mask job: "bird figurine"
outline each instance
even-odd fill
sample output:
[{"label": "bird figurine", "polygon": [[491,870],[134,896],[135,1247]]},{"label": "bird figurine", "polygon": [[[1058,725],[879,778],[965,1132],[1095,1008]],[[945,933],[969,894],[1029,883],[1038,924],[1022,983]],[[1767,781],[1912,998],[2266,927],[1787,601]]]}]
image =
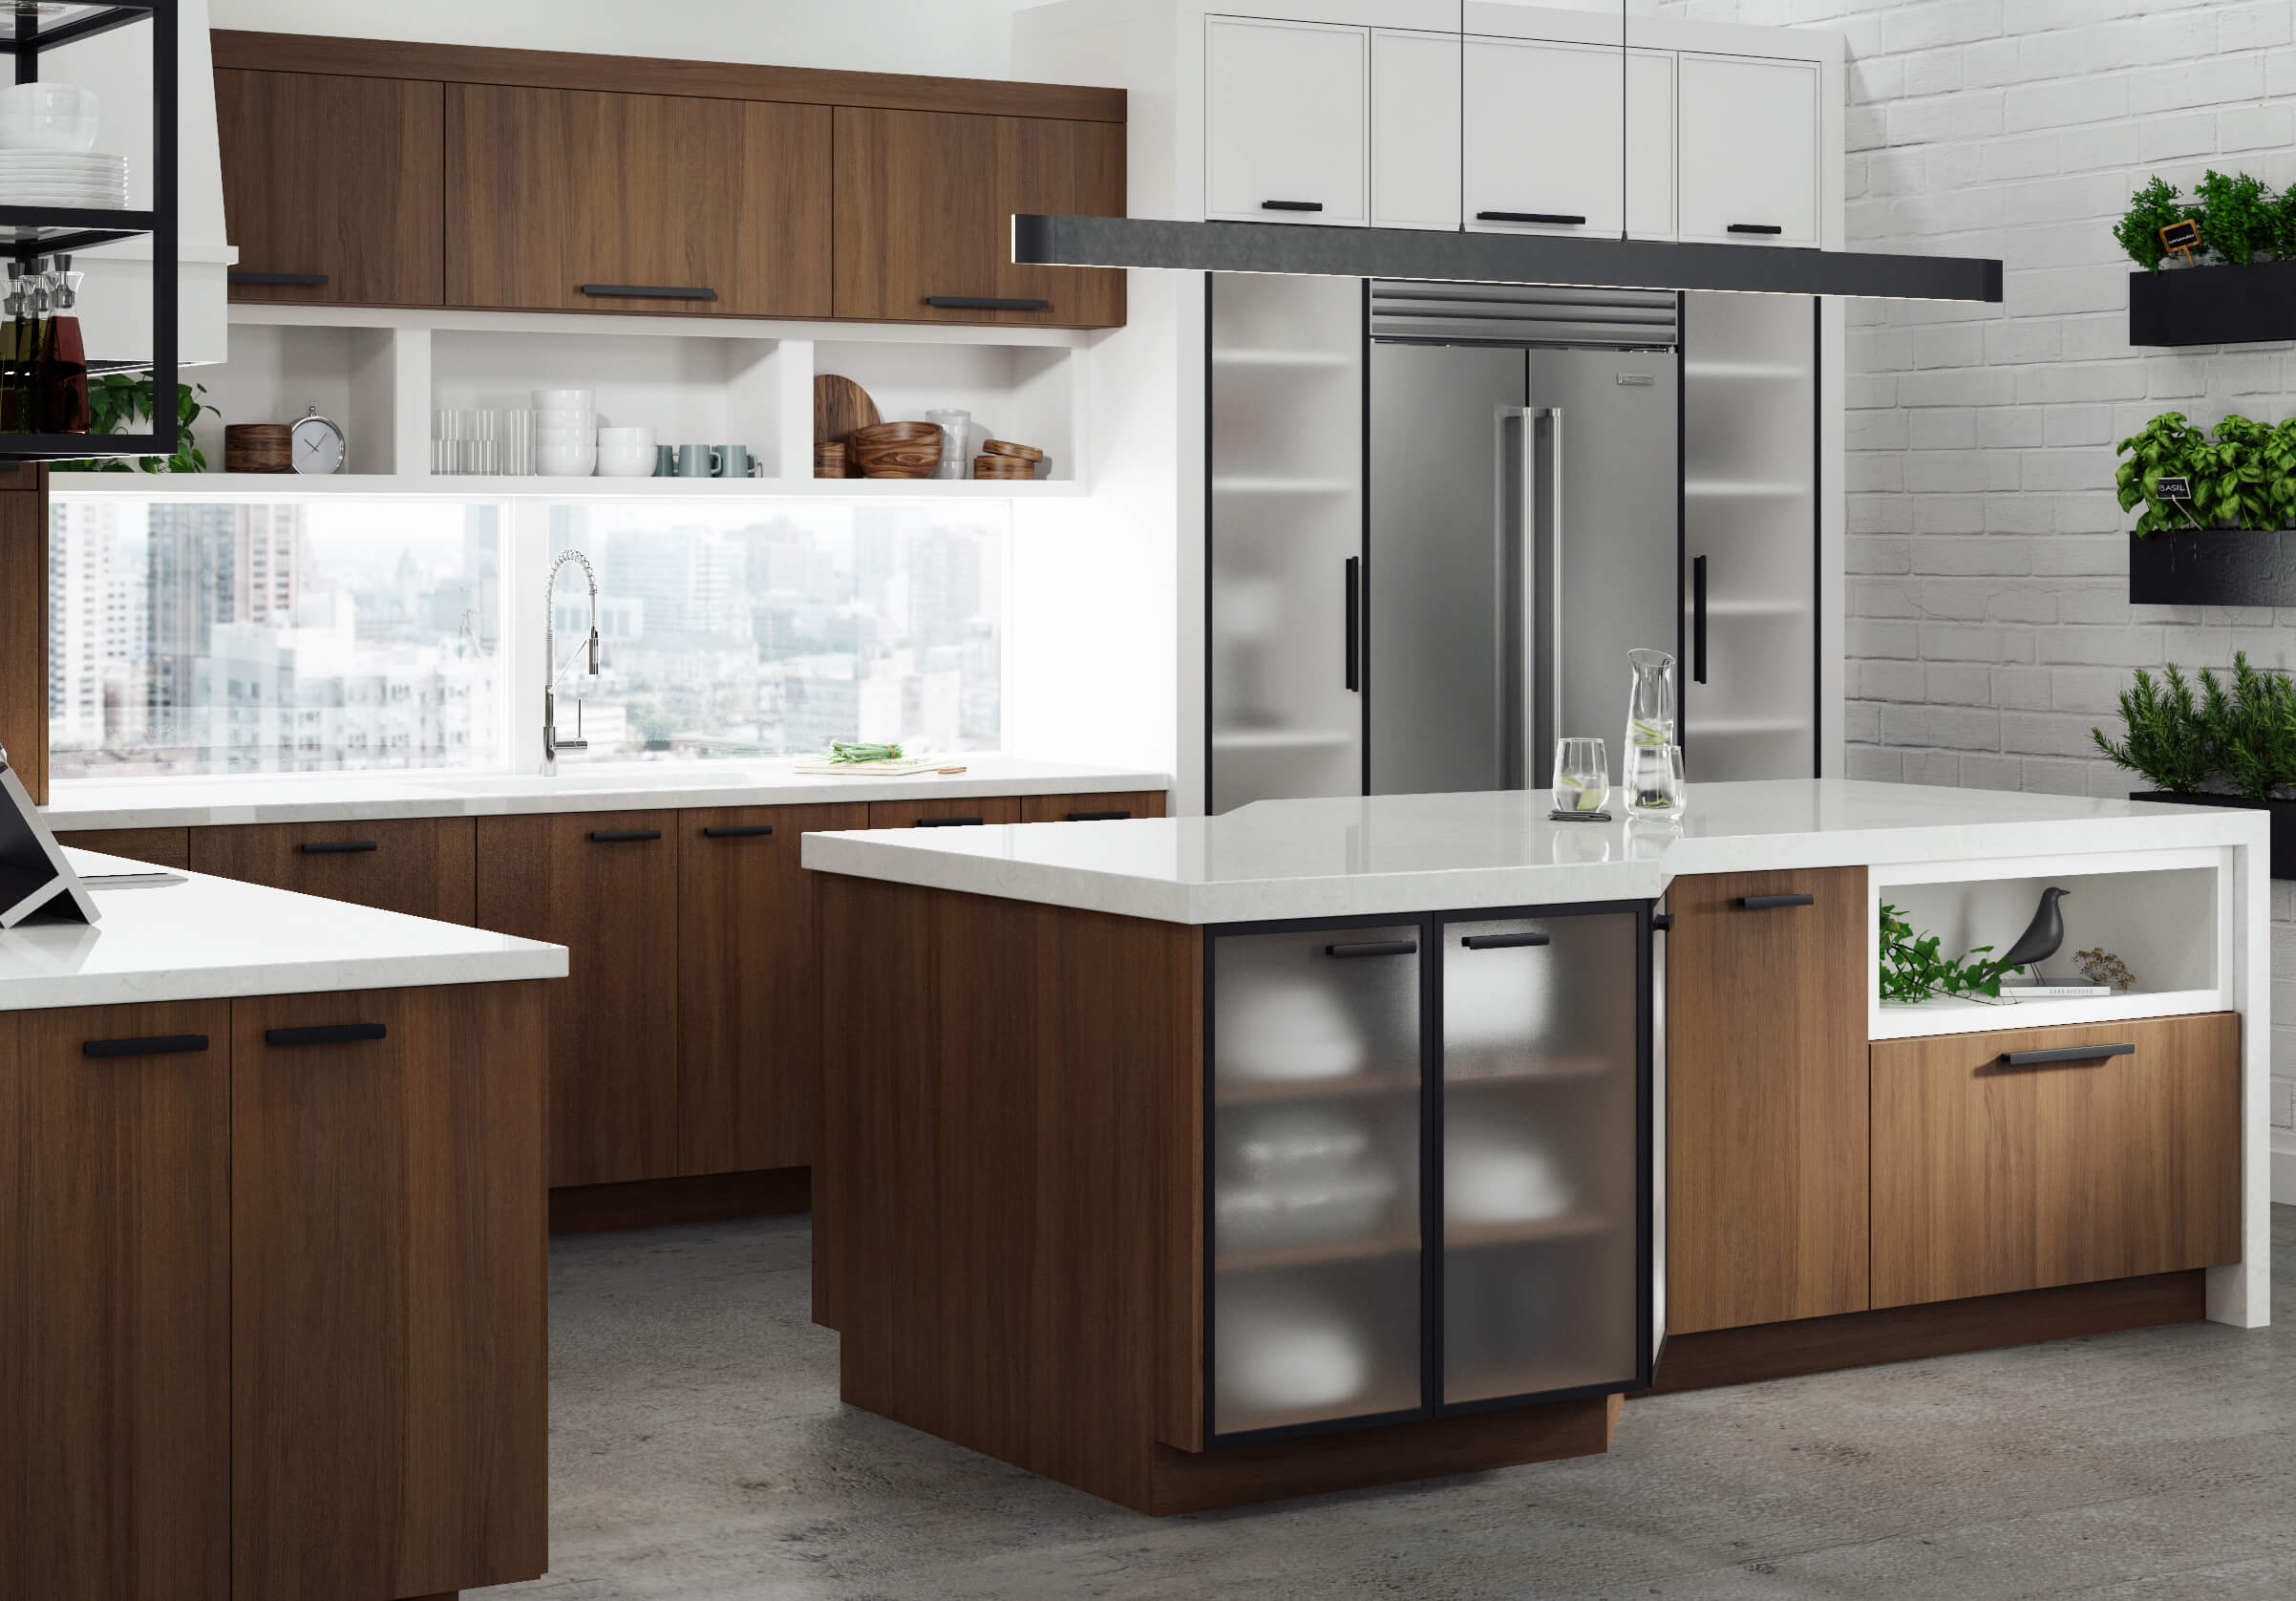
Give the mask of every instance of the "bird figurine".
[{"label": "bird figurine", "polygon": [[2023,932],[1998,961],[2002,969],[2030,967],[2034,984],[2044,983],[2039,964],[2057,953],[2066,935],[2059,902],[2071,892],[2061,887],[2052,886],[2043,889],[2036,912]]}]

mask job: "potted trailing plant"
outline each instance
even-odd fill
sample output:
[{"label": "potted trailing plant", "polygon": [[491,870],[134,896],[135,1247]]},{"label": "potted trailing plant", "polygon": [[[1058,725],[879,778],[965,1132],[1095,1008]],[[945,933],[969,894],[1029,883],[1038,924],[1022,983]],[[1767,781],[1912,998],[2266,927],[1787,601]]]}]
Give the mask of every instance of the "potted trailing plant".
[{"label": "potted trailing plant", "polygon": [[[177,446],[171,457],[96,458],[53,462],[56,471],[181,473],[204,472],[207,463],[194,438],[193,427],[202,414],[221,416],[214,407],[203,403],[204,386],[179,382],[176,398]],[[115,373],[90,378],[91,432],[98,435],[133,433],[155,414],[156,386],[150,374]]]},{"label": "potted trailing plant", "polygon": [[[2251,342],[2296,337],[2296,191],[2274,192],[2264,181],[2244,173],[2209,170],[2189,198],[2157,176],[2137,191],[2113,231],[2123,252],[2141,269],[2130,275],[2130,343],[2169,346]],[[2195,271],[2162,272],[2174,259],[2160,238],[2161,228],[2188,221],[2197,224],[2197,254],[2189,261]]]},{"label": "potted trailing plant", "polygon": [[2296,878],[2296,800],[2285,792],[2296,790],[2296,683],[2284,673],[2256,669],[2238,652],[2228,681],[2203,668],[2197,686],[2171,663],[2158,680],[2144,669],[2136,670],[2133,686],[2118,696],[2124,735],[2117,742],[2093,727],[2092,739],[2109,759],[2147,779],[2153,788],[2132,792],[2130,799],[2259,809],[2270,814],[2272,876]]}]

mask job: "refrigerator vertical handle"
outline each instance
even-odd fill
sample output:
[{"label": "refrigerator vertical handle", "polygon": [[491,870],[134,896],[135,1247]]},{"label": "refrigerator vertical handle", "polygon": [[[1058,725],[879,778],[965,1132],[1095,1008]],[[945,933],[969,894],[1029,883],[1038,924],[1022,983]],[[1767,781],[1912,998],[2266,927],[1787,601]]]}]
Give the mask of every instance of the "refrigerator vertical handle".
[{"label": "refrigerator vertical handle", "polygon": [[1361,620],[1360,615],[1360,557],[1348,557],[1344,565],[1344,619],[1345,688],[1350,692],[1360,692]]},{"label": "refrigerator vertical handle", "polygon": [[1692,605],[1692,622],[1691,676],[1693,683],[1704,684],[1707,680],[1708,606],[1707,556],[1693,557],[1691,576]]},{"label": "refrigerator vertical handle", "polygon": [[[1538,406],[1500,409],[1500,473],[1496,583],[1499,640],[1498,740],[1503,787],[1528,788],[1560,716],[1562,503],[1561,409]],[[1541,615],[1541,598],[1549,594],[1558,601]]]}]

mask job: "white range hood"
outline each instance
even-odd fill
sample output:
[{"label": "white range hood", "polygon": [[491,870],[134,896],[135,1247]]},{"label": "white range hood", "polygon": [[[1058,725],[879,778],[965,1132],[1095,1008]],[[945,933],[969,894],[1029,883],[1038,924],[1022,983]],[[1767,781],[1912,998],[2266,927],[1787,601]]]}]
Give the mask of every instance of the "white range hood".
[{"label": "white range hood", "polygon": [[[226,358],[226,273],[237,253],[226,242],[208,27],[209,0],[179,0],[179,361],[183,366],[221,364]],[[100,96],[102,122],[96,148],[128,157],[130,208],[152,205],[151,118],[151,26],[122,27],[42,54],[41,78],[80,85]],[[74,257],[74,267],[88,274],[77,302],[88,356],[98,361],[145,356],[152,351],[150,239],[121,241]]]}]

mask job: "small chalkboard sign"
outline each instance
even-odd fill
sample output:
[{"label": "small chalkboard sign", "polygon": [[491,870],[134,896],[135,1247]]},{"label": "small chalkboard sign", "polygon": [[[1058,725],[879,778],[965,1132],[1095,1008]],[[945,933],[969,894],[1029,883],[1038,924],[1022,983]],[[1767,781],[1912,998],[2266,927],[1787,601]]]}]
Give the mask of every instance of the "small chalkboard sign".
[{"label": "small chalkboard sign", "polygon": [[32,919],[93,924],[100,917],[96,905],[16,774],[0,752],[0,929],[12,929]]},{"label": "small chalkboard sign", "polygon": [[2163,501],[2189,502],[2192,497],[2190,482],[2186,478],[2162,476],[2156,482],[2156,496]]},{"label": "small chalkboard sign", "polygon": [[2182,255],[2189,265],[2191,258],[2191,251],[2200,242],[2199,224],[2195,219],[2186,218],[2163,226],[2158,232],[2165,250]]}]

